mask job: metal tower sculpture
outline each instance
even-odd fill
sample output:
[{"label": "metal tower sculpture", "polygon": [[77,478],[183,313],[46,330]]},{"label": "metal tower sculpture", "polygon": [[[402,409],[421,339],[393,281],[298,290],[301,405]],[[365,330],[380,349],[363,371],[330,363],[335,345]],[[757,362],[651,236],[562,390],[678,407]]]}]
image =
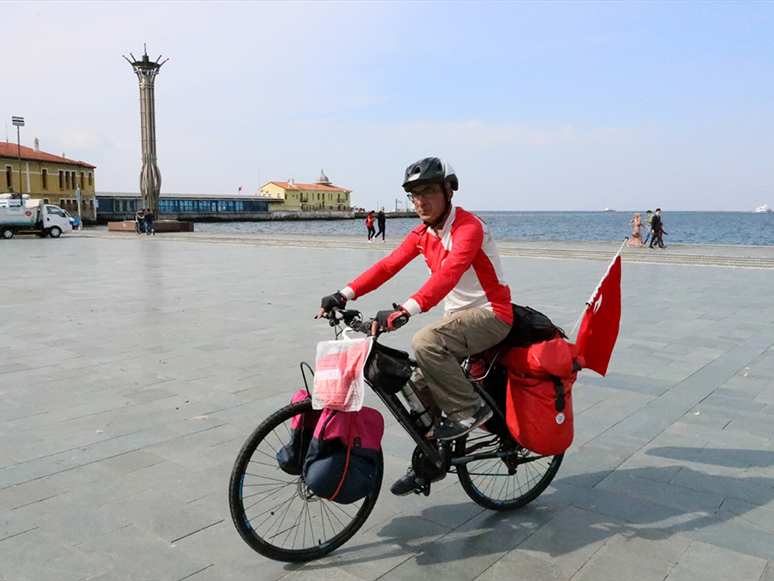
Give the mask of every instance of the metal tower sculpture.
[{"label": "metal tower sculpture", "polygon": [[131,60],[123,56],[132,66],[135,73],[138,77],[140,90],[141,134],[142,144],[142,168],[140,178],[140,187],[142,198],[142,207],[152,209],[153,213],[158,217],[158,205],[161,183],[161,175],[157,164],[156,143],[154,83],[161,67],[168,59],[160,63],[161,55],[155,61],[150,61],[144,44],[144,54],[142,60],[137,60],[130,52]]}]

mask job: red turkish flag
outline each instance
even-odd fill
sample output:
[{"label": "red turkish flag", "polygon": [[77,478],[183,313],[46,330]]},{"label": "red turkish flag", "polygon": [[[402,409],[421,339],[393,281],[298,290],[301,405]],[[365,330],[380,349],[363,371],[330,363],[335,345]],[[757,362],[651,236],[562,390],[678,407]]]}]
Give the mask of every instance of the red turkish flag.
[{"label": "red turkish flag", "polygon": [[579,352],[585,359],[585,368],[591,369],[604,376],[606,372],[618,334],[621,314],[621,257],[617,256],[608,269],[588,304],[580,328],[576,342]]}]

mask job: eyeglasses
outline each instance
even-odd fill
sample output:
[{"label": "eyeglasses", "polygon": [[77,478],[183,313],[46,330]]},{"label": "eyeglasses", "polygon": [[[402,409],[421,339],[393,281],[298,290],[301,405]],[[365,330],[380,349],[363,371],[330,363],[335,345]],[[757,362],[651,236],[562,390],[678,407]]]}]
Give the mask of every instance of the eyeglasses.
[{"label": "eyeglasses", "polygon": [[426,190],[408,193],[407,197],[411,202],[425,200],[429,199],[439,193],[436,189],[426,189]]}]

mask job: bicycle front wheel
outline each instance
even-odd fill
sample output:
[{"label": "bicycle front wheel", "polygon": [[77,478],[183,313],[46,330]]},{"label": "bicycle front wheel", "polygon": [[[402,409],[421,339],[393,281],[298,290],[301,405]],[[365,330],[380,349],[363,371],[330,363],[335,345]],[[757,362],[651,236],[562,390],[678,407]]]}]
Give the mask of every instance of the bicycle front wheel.
[{"label": "bicycle front wheel", "polygon": [[556,474],[561,464],[564,454],[552,456],[540,456],[520,446],[510,437],[501,437],[479,431],[466,435],[456,441],[455,456],[478,455],[489,453],[497,453],[499,457],[478,459],[457,467],[458,478],[467,495],[476,503],[491,510],[506,511],[521,508],[535,499],[546,489]]},{"label": "bicycle front wheel", "polygon": [[232,471],[229,489],[229,500],[232,518],[238,532],[251,548],[270,559],[291,562],[301,562],[320,558],[344,544],[361,528],[374,507],[381,487],[381,474],[375,491],[358,502],[346,505],[338,504],[316,496],[306,485],[301,477],[288,474],[280,468],[277,458],[278,452],[291,441],[291,425],[294,417],[312,412],[311,400],[307,399],[284,407],[268,418],[252,433],[240,451]]}]

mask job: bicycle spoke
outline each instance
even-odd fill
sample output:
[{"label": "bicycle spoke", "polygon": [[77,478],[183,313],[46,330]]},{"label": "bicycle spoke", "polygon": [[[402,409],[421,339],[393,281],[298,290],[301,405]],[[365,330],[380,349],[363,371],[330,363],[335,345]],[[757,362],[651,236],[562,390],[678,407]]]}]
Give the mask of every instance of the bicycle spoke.
[{"label": "bicycle spoke", "polygon": [[498,510],[508,510],[520,507],[532,501],[549,485],[561,463],[562,455],[549,457],[534,454],[517,445],[514,441],[500,438],[490,438],[474,437],[467,441],[463,440],[457,443],[456,454],[475,457],[497,452],[498,457],[475,459],[457,467],[458,476],[467,494],[477,503],[488,508]]},{"label": "bicycle spoke", "polygon": [[[289,561],[306,561],[323,555],[342,545],[360,528],[375,504],[379,491],[354,504],[343,505],[317,497],[304,483],[301,477],[288,474],[279,466],[278,452],[293,441],[295,450],[304,453],[308,446],[311,436],[303,416],[312,413],[310,400],[304,400],[287,406],[266,420],[251,436],[243,447],[232,472],[229,497],[234,523],[241,536],[253,549],[270,558]],[[292,430],[293,417],[300,428],[301,432]]]}]

